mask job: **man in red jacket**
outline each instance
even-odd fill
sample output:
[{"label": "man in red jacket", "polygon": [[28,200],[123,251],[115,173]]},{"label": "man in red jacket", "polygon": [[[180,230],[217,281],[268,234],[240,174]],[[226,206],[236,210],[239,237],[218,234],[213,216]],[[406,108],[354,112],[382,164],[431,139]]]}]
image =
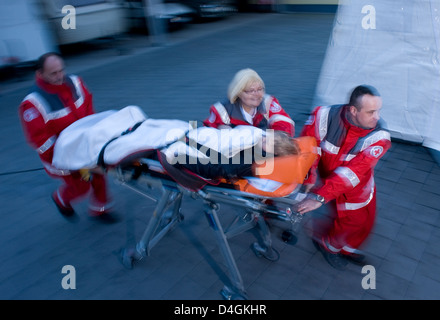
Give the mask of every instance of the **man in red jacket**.
[{"label": "man in red jacket", "polygon": [[[375,221],[376,201],[376,188],[374,180],[374,168],[379,160],[391,146],[390,133],[384,128],[384,124],[380,119],[380,111],[382,107],[382,102],[379,92],[372,86],[362,85],[355,88],[351,95],[349,103],[344,105],[324,106],[317,107],[313,112],[303,128],[301,135],[315,137],[318,143],[320,155],[311,170],[311,174],[304,183],[312,191],[298,206],[298,211],[302,214],[317,209],[324,203],[328,203],[333,211],[334,219],[329,229],[314,235],[314,244],[321,251],[328,262],[337,269],[344,269],[348,261],[361,262],[365,258],[358,249],[369,235]],[[319,172],[320,184],[316,184],[317,180],[317,171]]]},{"label": "man in red jacket", "polygon": [[51,52],[43,55],[38,59],[35,79],[36,83],[31,92],[24,98],[19,107],[19,115],[26,138],[31,147],[36,150],[49,176],[62,179],[64,183],[52,194],[52,198],[61,214],[67,218],[75,218],[75,212],[72,206],[73,202],[88,194],[91,189],[91,198],[89,206],[90,215],[104,222],[114,222],[115,218],[109,213],[111,207],[105,177],[100,174],[95,174],[89,179],[83,179],[79,171],[60,170],[52,165],[52,160],[55,142],[61,131],[77,120],[94,113],[91,94],[78,76],[65,74],[63,58],[59,55]]}]

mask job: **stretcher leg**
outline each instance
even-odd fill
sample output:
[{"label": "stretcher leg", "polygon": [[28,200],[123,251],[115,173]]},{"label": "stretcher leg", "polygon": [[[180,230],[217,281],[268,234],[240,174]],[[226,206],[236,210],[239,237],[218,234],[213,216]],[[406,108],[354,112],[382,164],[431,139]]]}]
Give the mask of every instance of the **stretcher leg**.
[{"label": "stretcher leg", "polygon": [[229,238],[236,235],[254,228],[258,231],[258,236],[260,237],[259,242],[252,244],[251,248],[258,257],[263,257],[271,261],[277,261],[281,255],[272,246],[271,233],[262,213],[267,213],[267,205],[260,201],[254,201],[247,199],[236,197],[233,198],[224,196],[220,193],[215,193],[208,194],[199,191],[199,194],[209,203],[213,203],[217,201],[220,201],[242,207],[247,211],[244,217],[237,217],[227,229],[226,236]]},{"label": "stretcher leg", "polygon": [[296,244],[298,239],[297,235],[299,231],[301,226],[301,222],[304,216],[296,212],[291,215],[291,217],[290,221],[291,225],[290,229],[284,230],[281,236],[283,241],[291,245],[295,245]]},{"label": "stretcher leg", "polygon": [[[142,256],[146,256],[150,255],[150,251],[176,223],[181,221],[180,212],[182,193],[176,190],[165,188],[164,192],[156,208],[155,209],[147,227],[136,247],[138,252],[142,253]],[[172,203],[173,207],[171,212],[167,210]],[[156,233],[159,226],[163,223],[162,228]],[[169,220],[165,222],[163,219]]]},{"label": "stretcher leg", "polygon": [[237,216],[232,222],[225,230],[225,234],[228,239],[233,237],[237,235],[252,229],[257,225],[255,214],[251,213],[247,213],[243,216]]},{"label": "stretcher leg", "polygon": [[175,225],[183,220],[183,216],[180,211],[182,198],[182,193],[177,189],[167,187],[163,187],[163,192],[156,206],[152,216],[139,242],[137,243],[135,248],[123,249],[121,252],[121,259],[124,266],[131,269],[134,261],[139,260],[149,255],[151,250]]},{"label": "stretcher leg", "polygon": [[253,243],[251,247],[255,254],[259,257],[263,257],[271,261],[277,261],[280,256],[278,252],[272,246],[272,242],[271,233],[268,226],[263,217],[259,212],[248,212],[242,217],[237,216],[233,221],[230,226],[226,229],[225,234],[228,239],[236,235],[240,234],[244,232],[252,229],[256,230],[258,234],[259,242]]},{"label": "stretcher leg", "polygon": [[234,300],[247,299],[247,296],[244,287],[242,278],[237,266],[221,224],[218,217],[218,204],[211,202],[205,202],[205,213],[208,219],[210,226],[214,230],[221,252],[229,270],[230,275],[231,285],[229,286],[225,285],[220,293],[224,299],[229,300]]},{"label": "stretcher leg", "polygon": [[251,247],[255,254],[260,257],[261,256],[271,261],[275,261],[279,260],[280,256],[279,252],[273,248],[272,244],[271,233],[267,224],[261,216],[257,221],[257,230],[259,234],[260,238],[260,242],[254,242]]}]

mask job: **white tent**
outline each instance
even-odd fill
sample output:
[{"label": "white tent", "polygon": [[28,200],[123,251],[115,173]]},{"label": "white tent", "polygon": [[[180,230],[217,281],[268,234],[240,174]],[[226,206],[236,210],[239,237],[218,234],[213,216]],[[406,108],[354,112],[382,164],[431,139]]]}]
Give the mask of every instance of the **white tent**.
[{"label": "white tent", "polygon": [[438,152],[440,147],[440,0],[352,0],[341,0],[335,18],[333,29],[317,87],[314,105],[324,105],[346,103],[353,88],[360,84],[370,84],[378,89],[383,99],[382,117],[387,123],[393,137],[403,140],[421,144]]}]

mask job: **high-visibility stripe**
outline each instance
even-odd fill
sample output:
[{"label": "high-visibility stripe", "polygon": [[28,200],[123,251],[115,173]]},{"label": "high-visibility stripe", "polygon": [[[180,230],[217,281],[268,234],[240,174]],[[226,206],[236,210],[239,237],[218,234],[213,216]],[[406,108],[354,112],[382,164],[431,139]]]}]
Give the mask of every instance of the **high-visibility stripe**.
[{"label": "high-visibility stripe", "polygon": [[260,110],[260,113],[261,111],[268,122],[269,120],[269,113],[270,107],[274,98],[274,97],[268,94],[265,94],[263,100],[263,102],[261,106],[264,107],[264,110]]},{"label": "high-visibility stripe", "polygon": [[390,133],[384,130],[380,130],[370,134],[363,138],[361,138],[354,148],[350,151],[350,153],[341,157],[342,162],[343,161],[349,161],[353,159],[358,153],[363,151],[370,147],[372,145],[376,143],[381,140],[391,140]]},{"label": "high-visibility stripe", "polygon": [[30,102],[35,106],[42,116],[45,122],[46,123],[51,120],[61,118],[65,116],[71,112],[69,108],[64,108],[60,110],[53,112],[52,112],[50,107],[48,103],[39,93],[35,92],[29,94],[25,97],[24,101],[27,101],[26,100]]},{"label": "high-visibility stripe", "polygon": [[64,207],[68,207],[69,205],[65,203],[62,197],[61,196],[59,189],[57,189],[56,194],[57,192],[57,197],[58,199]]},{"label": "high-visibility stripe", "polygon": [[319,139],[322,140],[324,139],[327,134],[328,126],[328,118],[330,110],[330,107],[328,106],[321,108],[318,114],[318,118],[320,119],[316,119],[319,121],[318,125],[318,129]]},{"label": "high-visibility stripe", "polygon": [[[51,107],[44,97],[40,93],[36,92],[32,92],[25,97],[23,101],[29,101],[35,106],[42,116],[46,124],[50,120],[58,119],[66,116],[71,112],[70,108],[64,108],[56,111],[52,111]],[[81,85],[81,83],[78,77],[71,75],[70,78],[75,88],[78,98],[74,103],[76,108],[79,108],[84,103],[85,97],[85,93]]]},{"label": "high-visibility stripe", "polygon": [[84,103],[85,95],[85,94],[81,85],[81,83],[78,77],[73,75],[69,77],[72,81],[76,90],[78,97],[79,98],[75,101],[75,105],[77,109],[78,108]]},{"label": "high-visibility stripe", "polygon": [[53,146],[56,140],[56,137],[54,136],[52,136],[42,145],[38,148],[37,147],[37,151],[39,154],[43,154],[44,153]]},{"label": "high-visibility stripe", "polygon": [[340,147],[338,147],[329,142],[330,141],[325,140],[323,141],[322,141],[320,145],[322,149],[323,149],[328,152],[332,154],[338,154]]},{"label": "high-visibility stripe", "polygon": [[322,241],[325,247],[330,251],[334,253],[338,253],[342,250],[340,249],[339,249],[331,245],[328,240],[324,239],[322,239]]},{"label": "high-visibility stripe", "polygon": [[355,187],[360,183],[360,179],[359,178],[352,170],[347,167],[337,167],[334,172],[345,180],[348,180],[353,187]]},{"label": "high-visibility stripe", "polygon": [[281,121],[290,123],[293,127],[295,124],[295,122],[290,118],[286,116],[279,114],[273,114],[269,119],[269,124],[272,125],[276,122]]},{"label": "high-visibility stripe", "polygon": [[56,168],[51,165],[47,163],[43,163],[44,166],[46,170],[50,173],[55,175],[62,176],[70,175],[72,173],[68,170],[65,170]]},{"label": "high-visibility stripe", "polygon": [[267,192],[274,192],[282,186],[283,184],[277,181],[276,181],[269,179],[257,178],[251,177],[247,177],[248,182],[254,187],[262,191]]},{"label": "high-visibility stripe", "polygon": [[370,193],[369,197],[366,201],[359,203],[353,203],[345,202],[347,203],[338,204],[338,208],[341,210],[356,210],[362,208],[366,206],[370,203],[373,198],[374,192],[374,185]]},{"label": "high-visibility stripe", "polygon": [[227,125],[229,125],[231,122],[230,117],[227,111],[223,105],[219,102],[218,102],[214,104],[214,108],[215,108],[223,123]]},{"label": "high-visibility stripe", "polygon": [[361,251],[357,249],[350,247],[346,245],[344,246],[343,246],[342,250],[346,252],[354,254],[355,253],[359,254],[360,252],[361,254]]},{"label": "high-visibility stripe", "polygon": [[372,134],[367,136],[362,145],[360,149],[360,151],[363,151],[375,143],[379,141],[384,139],[387,140],[391,140],[390,134],[389,132],[384,130],[380,130],[380,131],[375,132]]}]

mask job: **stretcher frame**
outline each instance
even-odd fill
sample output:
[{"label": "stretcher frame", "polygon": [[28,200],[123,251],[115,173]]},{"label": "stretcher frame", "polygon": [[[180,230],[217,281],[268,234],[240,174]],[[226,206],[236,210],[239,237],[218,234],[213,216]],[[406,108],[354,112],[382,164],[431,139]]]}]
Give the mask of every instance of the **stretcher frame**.
[{"label": "stretcher frame", "polygon": [[[135,246],[121,249],[119,256],[121,263],[127,268],[133,268],[134,263],[150,255],[154,246],[184,218],[181,209],[182,200],[183,196],[189,196],[195,199],[202,199],[204,206],[204,212],[211,228],[214,232],[220,250],[229,272],[229,283],[224,285],[220,293],[225,300],[238,300],[247,299],[247,295],[242,278],[229,245],[228,239],[254,228],[258,231],[259,239],[251,245],[253,252],[259,257],[263,257],[271,261],[277,261],[281,255],[272,247],[271,232],[264,218],[270,218],[290,222],[290,228],[283,233],[283,240],[292,244],[296,243],[296,233],[301,222],[302,216],[291,209],[306,195],[299,192],[299,186],[289,197],[275,198],[277,203],[282,205],[281,209],[275,206],[271,202],[274,198],[252,194],[229,188],[225,189],[220,186],[206,186],[201,190],[191,191],[183,187],[165,175],[159,161],[146,158],[138,159],[137,166],[118,166],[109,171],[121,185],[157,203],[153,213],[140,239]],[[244,209],[242,215],[237,215],[227,228],[223,228],[219,218],[220,203],[227,204]],[[161,190],[161,194],[157,199],[151,196],[152,187]]]}]

